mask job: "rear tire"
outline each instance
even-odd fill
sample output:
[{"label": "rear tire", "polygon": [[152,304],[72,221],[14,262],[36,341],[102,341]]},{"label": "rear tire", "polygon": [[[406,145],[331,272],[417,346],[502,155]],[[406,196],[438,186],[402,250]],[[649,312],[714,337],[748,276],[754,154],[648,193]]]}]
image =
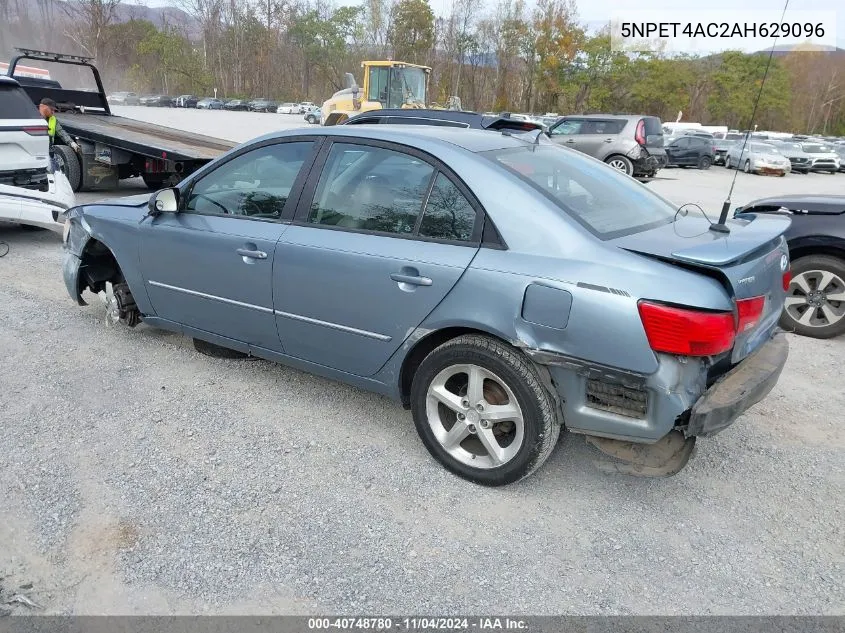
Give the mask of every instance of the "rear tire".
[{"label": "rear tire", "polygon": [[163,177],[157,174],[142,174],[142,178],[145,184],[150,190],[155,191],[168,187],[175,186],[179,183],[179,176],[174,174]]},{"label": "rear tire", "polygon": [[[501,486],[515,482],[533,473],[548,459],[562,431],[554,399],[544,385],[533,364],[519,351],[494,338],[475,334],[461,336],[444,343],[425,358],[414,375],[411,390],[411,407],[417,432],[430,454],[451,472],[465,479],[485,486]],[[488,420],[492,407],[498,407],[501,418]]]},{"label": "rear tire", "polygon": [[82,182],[81,164],[77,155],[70,147],[63,145],[54,145],[53,150],[54,154],[58,160],[60,168],[68,180],[71,187],[74,192],[79,192]]},{"label": "rear tire", "polygon": [[142,178],[146,186],[152,191],[156,191],[163,188],[163,179],[159,178],[155,178],[150,175],[142,174]]},{"label": "rear tire", "polygon": [[607,158],[605,161],[609,166],[630,176],[634,173],[633,164],[627,157],[619,155],[614,155]]},{"label": "rear tire", "polygon": [[706,170],[710,168],[712,161],[708,156],[704,156],[699,159],[698,165],[698,169],[702,170]]},{"label": "rear tire", "polygon": [[[793,278],[788,291],[784,309],[781,315],[780,324],[783,329],[804,336],[821,339],[833,338],[845,333],[845,260],[825,255],[809,255],[793,261],[791,269]],[[802,287],[801,281],[814,293],[821,291],[824,299],[819,307],[813,307],[807,299],[817,299],[809,295]],[[827,286],[818,289],[818,283],[823,277],[827,277]],[[834,301],[827,296],[841,296],[844,300]]]}]

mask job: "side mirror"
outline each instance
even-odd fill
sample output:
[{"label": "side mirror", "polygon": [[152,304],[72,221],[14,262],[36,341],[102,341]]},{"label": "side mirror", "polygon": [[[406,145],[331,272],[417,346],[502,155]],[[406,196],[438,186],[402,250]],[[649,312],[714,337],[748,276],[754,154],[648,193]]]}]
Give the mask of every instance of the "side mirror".
[{"label": "side mirror", "polygon": [[149,215],[156,216],[162,213],[175,213],[178,211],[179,199],[179,190],[176,188],[168,188],[157,191],[150,197],[149,204]]}]

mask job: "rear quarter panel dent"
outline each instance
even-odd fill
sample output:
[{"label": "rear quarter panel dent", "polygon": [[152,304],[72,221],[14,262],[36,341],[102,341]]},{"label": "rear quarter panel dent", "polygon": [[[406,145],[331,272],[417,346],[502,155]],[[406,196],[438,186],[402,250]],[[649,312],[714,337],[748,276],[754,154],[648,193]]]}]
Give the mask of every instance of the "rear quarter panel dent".
[{"label": "rear quarter panel dent", "polygon": [[[566,329],[558,329],[530,323],[522,318],[521,308],[526,288],[537,279],[529,276],[475,268],[475,261],[453,290],[420,326],[430,331],[458,325],[486,331],[517,345],[551,351],[598,363],[646,374],[657,370],[657,359],[648,344],[637,310],[636,299],[583,289],[569,283],[544,280],[543,284],[572,294],[572,307]],[[504,310],[502,306],[511,306],[512,310]]]}]

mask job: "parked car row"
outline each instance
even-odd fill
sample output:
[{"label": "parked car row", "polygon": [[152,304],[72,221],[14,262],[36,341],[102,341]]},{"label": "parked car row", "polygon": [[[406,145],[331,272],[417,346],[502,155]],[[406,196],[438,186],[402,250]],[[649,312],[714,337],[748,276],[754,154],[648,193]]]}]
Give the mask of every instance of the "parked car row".
[{"label": "parked car row", "polygon": [[815,141],[768,140],[770,141],[734,141],[727,151],[725,158],[725,167],[740,169],[747,173],[786,175],[791,172],[805,174],[815,172],[834,174],[845,170],[845,144],[838,148]]},{"label": "parked car row", "polygon": [[170,107],[236,111],[269,112],[292,114],[306,114],[318,108],[313,102],[303,102],[299,103],[287,102],[281,104],[269,99],[234,99],[226,100],[213,97],[202,98],[187,94],[175,97],[161,94],[152,94],[140,96],[133,92],[115,92],[108,96],[109,103],[115,105],[139,105],[149,107]]}]

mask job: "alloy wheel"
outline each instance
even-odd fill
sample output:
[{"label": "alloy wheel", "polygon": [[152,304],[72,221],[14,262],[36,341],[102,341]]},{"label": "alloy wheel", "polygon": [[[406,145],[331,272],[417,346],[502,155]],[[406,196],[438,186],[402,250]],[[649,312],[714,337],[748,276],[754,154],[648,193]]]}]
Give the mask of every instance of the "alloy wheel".
[{"label": "alloy wheel", "polygon": [[845,316],[845,281],[833,272],[824,270],[808,270],[797,275],[793,278],[785,301],[785,310],[791,319],[805,327],[816,328],[828,327],[839,323]]},{"label": "alloy wheel", "polygon": [[511,461],[518,453],[524,442],[525,424],[522,410],[512,389],[500,378],[491,371],[474,364],[451,365],[439,372],[429,385],[426,396],[426,416],[434,436],[446,452],[461,463],[479,469],[497,468]]}]

